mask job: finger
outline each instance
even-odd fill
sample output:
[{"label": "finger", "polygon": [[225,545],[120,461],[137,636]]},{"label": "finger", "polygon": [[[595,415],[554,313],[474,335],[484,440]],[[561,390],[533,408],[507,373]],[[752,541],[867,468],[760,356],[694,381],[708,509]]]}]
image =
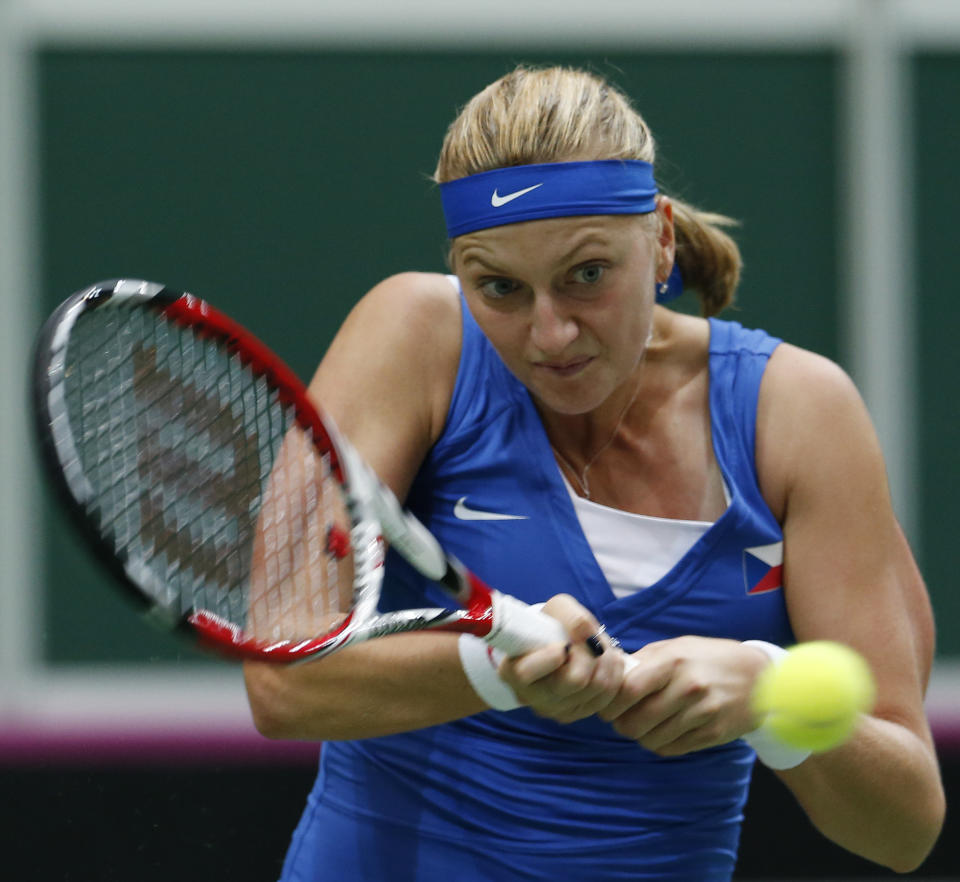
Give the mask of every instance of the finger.
[{"label": "finger", "polygon": [[513,658],[507,657],[502,660],[498,670],[502,679],[515,689],[529,686],[549,676],[565,666],[570,653],[570,645],[553,644]]},{"label": "finger", "polygon": [[[564,706],[555,708],[556,718],[563,723],[600,713],[618,695],[626,667],[625,654],[618,650],[611,650],[598,659],[588,656],[589,667],[585,666],[578,669],[578,651],[575,646],[568,664],[569,672],[565,669],[555,674],[553,678],[567,677],[567,681],[555,687],[558,695],[566,693],[566,697],[560,699]],[[583,653],[585,648],[579,647],[579,653]]]},{"label": "finger", "polygon": [[642,650],[632,655],[634,664],[625,672],[617,695],[600,714],[603,719],[610,722],[618,718],[650,697],[659,693],[667,687],[673,674],[673,666],[664,660],[645,656]]},{"label": "finger", "polygon": [[593,681],[599,665],[599,660],[588,651],[584,644],[571,644],[567,648],[564,664],[542,679],[541,684],[550,690],[554,699],[558,701],[573,699],[579,704],[593,696]]},{"label": "finger", "polygon": [[701,726],[712,714],[702,702],[707,690],[700,686],[694,686],[672,677],[664,688],[645,697],[621,715],[615,722],[615,730],[632,738],[651,750],[657,750],[665,744],[677,738],[689,729]]},{"label": "finger", "polygon": [[612,649],[596,660],[590,684],[582,692],[583,698],[580,710],[586,716],[602,713],[619,694],[626,669],[626,655],[617,649]]},{"label": "finger", "polygon": [[[607,705],[617,693],[622,680],[625,656],[618,652],[610,652],[597,659],[583,645],[571,647],[565,665],[528,685],[510,683],[520,699],[539,715],[548,717],[562,723],[567,723],[590,716]],[[509,682],[512,672],[504,667],[505,680]]]},{"label": "finger", "polygon": [[653,701],[632,709],[620,717],[614,724],[615,730],[638,743],[647,749],[656,752],[675,741],[690,730],[699,727],[703,721],[690,719],[687,714],[688,708],[678,707],[671,701],[669,711],[662,702]]},{"label": "finger", "polygon": [[688,711],[679,713],[665,720],[641,738],[636,739],[641,746],[661,756],[675,756],[716,746],[730,740],[715,723],[711,716],[701,713],[692,714]]},{"label": "finger", "polygon": [[571,595],[561,594],[553,597],[544,604],[543,611],[557,619],[561,622],[574,643],[584,643],[600,631],[600,625],[596,618]]},{"label": "finger", "polygon": [[677,708],[672,702],[667,710],[663,702],[655,701],[659,696],[652,696],[647,700],[641,702],[628,710],[613,721],[613,727],[618,733],[635,741],[645,748],[654,751],[677,737],[686,730],[680,721],[684,708]]}]

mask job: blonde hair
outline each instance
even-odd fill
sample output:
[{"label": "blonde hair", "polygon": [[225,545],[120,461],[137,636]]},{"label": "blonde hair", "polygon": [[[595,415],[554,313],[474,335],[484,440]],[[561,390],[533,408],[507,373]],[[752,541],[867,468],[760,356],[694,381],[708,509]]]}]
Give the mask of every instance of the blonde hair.
[{"label": "blonde hair", "polygon": [[[597,159],[637,159],[654,163],[656,145],[648,126],[623,93],[600,77],[582,70],[559,67],[537,69],[521,66],[494,82],[472,98],[449,127],[442,146],[433,180],[442,183],[493,169],[528,164]],[[676,260],[687,288],[698,291],[703,316],[715,315],[732,302],[743,264],[737,244],[721,229],[736,222],[722,215],[700,211],[672,196],[676,239]]]}]

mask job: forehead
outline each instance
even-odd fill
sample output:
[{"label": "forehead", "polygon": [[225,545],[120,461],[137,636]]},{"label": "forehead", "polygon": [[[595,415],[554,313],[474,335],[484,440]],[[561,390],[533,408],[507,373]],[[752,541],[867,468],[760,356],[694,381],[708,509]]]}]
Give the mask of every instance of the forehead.
[{"label": "forehead", "polygon": [[591,245],[614,248],[627,246],[653,229],[653,213],[641,215],[604,215],[546,218],[484,229],[454,238],[450,252],[458,265],[466,265],[475,261],[488,263],[492,260],[506,260],[516,257],[538,256],[544,258],[561,259]]}]

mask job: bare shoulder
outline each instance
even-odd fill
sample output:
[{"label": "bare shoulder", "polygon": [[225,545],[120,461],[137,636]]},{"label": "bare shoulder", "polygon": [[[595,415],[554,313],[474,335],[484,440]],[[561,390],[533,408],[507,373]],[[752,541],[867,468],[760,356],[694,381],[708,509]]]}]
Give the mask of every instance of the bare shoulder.
[{"label": "bare shoulder", "polygon": [[383,370],[389,371],[395,381],[456,371],[461,343],[461,314],[458,294],[447,278],[438,274],[408,272],[389,277],[374,287],[354,306],[330,347],[321,365],[320,371],[362,368],[361,373],[372,377]]},{"label": "bare shoulder", "polygon": [[432,327],[437,321],[460,324],[459,294],[447,276],[438,273],[418,272],[403,272],[389,277],[374,287],[363,300],[383,307],[387,310],[395,310],[413,320],[425,321]]},{"label": "bare shoulder", "polygon": [[461,318],[459,296],[447,277],[434,273],[405,272],[389,277],[370,290],[354,307],[344,327],[351,330],[357,325],[362,325],[364,335],[372,336],[401,345],[423,345],[427,334],[433,352],[459,353]]},{"label": "bare shoulder", "polygon": [[869,420],[865,405],[852,379],[838,364],[825,357],[784,342],[772,353],[761,384],[758,408],[758,420],[774,418],[779,427],[770,427],[773,432],[788,438],[804,425],[809,424],[819,433],[825,431],[832,435],[858,426],[861,430]]},{"label": "bare shoulder", "polygon": [[773,392],[789,389],[796,391],[806,390],[816,397],[833,394],[858,396],[853,382],[844,370],[835,362],[823,356],[788,343],[781,343],[771,355],[763,383]]},{"label": "bare shoulder", "polygon": [[373,287],[353,308],[322,359],[309,389],[394,490],[402,492],[426,451],[442,431],[454,387],[461,349],[461,312],[458,292],[446,277],[438,274],[408,272],[393,276]]},{"label": "bare shoulder", "polygon": [[881,450],[866,406],[852,379],[840,366],[828,358],[784,342],[772,354],[761,384],[757,414],[756,445],[758,470],[765,496],[775,512],[783,510],[790,490],[819,463],[819,472],[829,467],[838,472],[855,467],[873,470],[878,476],[884,469]]}]

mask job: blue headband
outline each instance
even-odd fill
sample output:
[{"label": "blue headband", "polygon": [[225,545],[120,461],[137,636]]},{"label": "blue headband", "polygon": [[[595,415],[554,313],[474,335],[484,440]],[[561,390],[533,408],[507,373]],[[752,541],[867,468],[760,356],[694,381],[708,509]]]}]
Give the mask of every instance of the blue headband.
[{"label": "blue headband", "polygon": [[643,214],[655,211],[657,190],[651,164],[640,160],[600,160],[590,161],[534,164],[501,168],[442,183],[440,187],[448,234],[451,238],[478,230],[535,219],[571,216],[615,214]]},{"label": "blue headband", "polygon": [[[536,219],[573,216],[650,213],[656,209],[657,188],[651,163],[640,160],[597,160],[589,161],[532,164],[496,169],[439,184],[449,238],[484,229]],[[668,283],[668,290],[656,298],[662,302],[678,296],[683,289],[675,266]]]}]

